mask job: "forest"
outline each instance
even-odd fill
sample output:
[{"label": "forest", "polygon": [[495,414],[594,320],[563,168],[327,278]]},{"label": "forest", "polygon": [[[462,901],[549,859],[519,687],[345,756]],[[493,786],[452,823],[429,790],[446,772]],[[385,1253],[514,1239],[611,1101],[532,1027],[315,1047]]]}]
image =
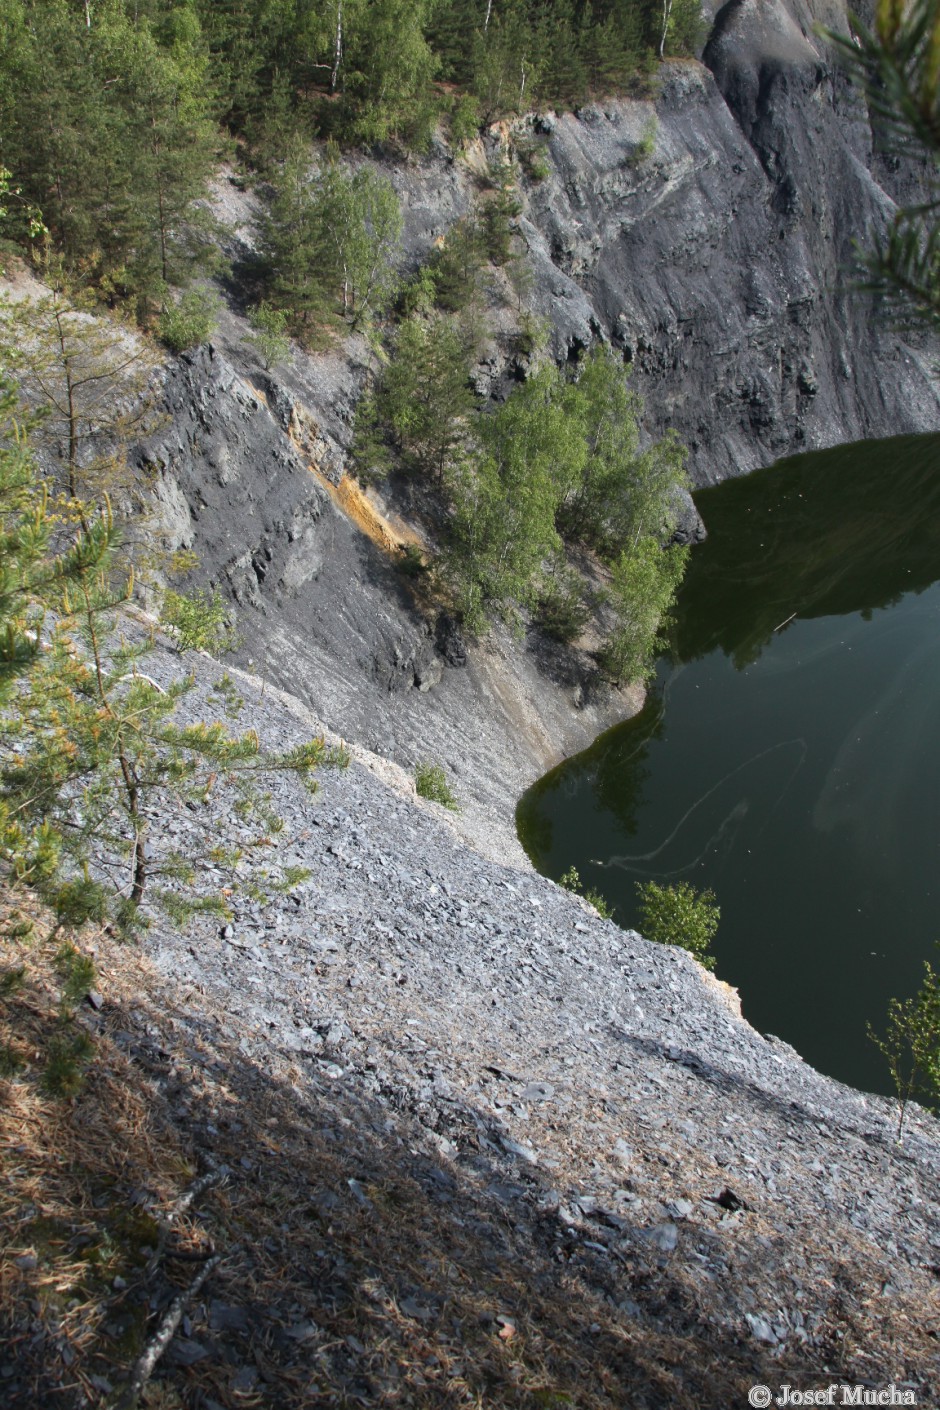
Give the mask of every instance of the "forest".
[{"label": "forest", "polygon": [[0,238],[30,247],[45,235],[70,269],[117,301],[137,301],[143,311],[213,262],[215,249],[200,200],[221,154],[235,142],[250,162],[283,150],[287,134],[402,152],[425,147],[436,125],[446,121],[458,142],[495,118],[544,105],[575,106],[593,94],[641,90],[649,85],[658,55],[690,52],[696,40],[699,7],[690,0],[482,0],[469,4],[446,0],[289,0],[0,0]]},{"label": "forest", "polygon": [[[102,506],[123,477],[88,467],[84,446],[102,434],[100,395],[84,427],[81,386],[106,387],[124,362],[120,332],[94,334],[84,315],[106,312],[138,323],[178,354],[210,337],[217,298],[211,276],[224,274],[209,185],[221,162],[261,194],[257,261],[236,277],[264,367],[289,356],[290,340],[315,349],[340,329],[365,331],[379,368],[358,415],[352,461],[362,479],[391,474],[419,485],[436,549],[433,563],[407,563],[416,590],[448,602],[472,634],[528,609],[550,635],[571,642],[605,603],[609,621],[599,659],[614,680],[642,678],[685,561],[680,549],[659,550],[672,533],[685,452],[671,437],[640,454],[637,400],[625,389],[626,369],[605,354],[562,376],[540,352],[547,332],[523,308],[527,267],[515,231],[521,180],[544,179],[539,146],[492,159],[471,211],[416,273],[401,268],[402,214],[387,166],[425,148],[438,129],[456,152],[495,119],[541,106],[574,106],[594,93],[650,91],[658,56],[694,45],[698,8],[688,0],[485,0],[466,6],[450,0],[182,0],[0,0],[0,246],[29,257],[54,294],[40,309],[2,310],[0,352],[7,367],[41,404],[53,367],[61,395],[53,399],[71,447],[60,484]],[[513,305],[520,327],[515,351],[530,370],[496,411],[473,390],[473,367],[488,336],[493,302]],[[611,578],[604,593],[568,561],[582,550],[597,556]]]}]

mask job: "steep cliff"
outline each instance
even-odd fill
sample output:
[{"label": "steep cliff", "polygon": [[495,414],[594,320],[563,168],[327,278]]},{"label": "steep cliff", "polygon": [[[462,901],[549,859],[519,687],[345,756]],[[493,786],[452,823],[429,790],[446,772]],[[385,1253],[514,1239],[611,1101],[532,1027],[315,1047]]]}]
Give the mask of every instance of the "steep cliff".
[{"label": "steep cliff", "polygon": [[[551,323],[553,351],[564,360],[601,337],[623,352],[646,403],[646,433],[674,426],[688,445],[694,480],[710,482],[803,449],[861,438],[937,428],[940,410],[929,349],[888,329],[871,304],[845,288],[854,240],[867,241],[894,209],[887,187],[912,179],[874,156],[865,107],[812,31],[813,14],[780,0],[732,0],[716,16],[702,62],[667,64],[657,102],[617,100],[492,130],[484,142],[459,159],[441,142],[427,157],[386,168],[403,198],[406,263],[414,268],[459,216],[470,208],[485,161],[499,151],[541,143],[548,174],[537,180],[522,163],[519,233],[533,276],[526,302]],[[212,345],[171,365],[165,379],[170,422],[142,456],[158,473],[168,544],[195,548],[203,576],[224,585],[236,604],[245,660],[306,698],[333,727],[408,766],[425,756],[445,763],[480,834],[491,828],[491,804],[506,825],[496,845],[515,849],[509,819],[521,787],[627,710],[625,699],[595,686],[588,656],[561,657],[506,636],[468,654],[451,624],[417,608],[388,551],[412,532],[376,494],[364,499],[342,475],[357,397],[374,355],[357,337],[264,374],[245,339],[246,327],[236,308],[228,308]],[[493,334],[478,372],[496,396],[521,369],[511,334],[519,313],[494,299]],[[254,242],[254,200],[223,179],[218,199],[236,257]],[[837,8],[820,18],[843,24]]]},{"label": "steep cliff", "polygon": [[553,174],[530,194],[526,226],[542,264],[538,298],[559,325],[559,341],[570,348],[599,334],[609,337],[636,369],[636,385],[645,397],[652,432],[673,424],[690,447],[692,476],[701,485],[803,450],[874,436],[936,427],[938,398],[923,351],[885,326],[871,302],[848,292],[854,242],[866,243],[890,216],[893,202],[872,171],[872,137],[864,105],[809,28],[810,17],[776,0],[733,0],[720,11],[704,52],[704,65],[674,64],[666,74],[656,108],[658,127],[651,156],[636,160],[649,114],[641,104],[603,104],[557,119],[548,138]]}]

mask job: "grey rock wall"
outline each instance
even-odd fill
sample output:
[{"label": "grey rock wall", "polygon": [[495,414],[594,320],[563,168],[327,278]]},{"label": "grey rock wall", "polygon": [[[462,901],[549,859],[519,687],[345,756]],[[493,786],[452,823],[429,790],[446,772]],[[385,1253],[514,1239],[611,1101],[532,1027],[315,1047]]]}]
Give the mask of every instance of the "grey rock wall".
[{"label": "grey rock wall", "polygon": [[[694,480],[706,484],[791,453],[865,437],[937,429],[940,418],[932,351],[887,329],[868,302],[843,288],[854,240],[866,241],[891,215],[891,190],[915,190],[916,172],[895,172],[873,155],[865,108],[813,34],[814,17],[838,24],[840,10],[808,12],[800,0],[730,0],[715,18],[702,63],[668,64],[656,103],[618,100],[517,123],[459,161],[441,144],[426,157],[387,168],[403,199],[406,262],[413,267],[471,204],[487,161],[504,142],[541,141],[547,149],[549,174],[540,182],[524,176],[519,232],[533,269],[530,309],[550,319],[555,356],[568,359],[600,337],[623,352],[646,403],[646,435],[674,426],[688,445]],[[225,311],[213,346],[176,360],[165,374],[168,422],[141,455],[153,471],[167,548],[192,547],[200,559],[199,577],[222,586],[233,602],[243,643],[239,659],[305,699],[333,728],[408,767],[425,758],[445,765],[464,805],[466,823],[493,852],[520,857],[511,824],[515,799],[535,777],[629,711],[628,700],[592,687],[587,657],[564,660],[506,634],[469,654],[450,625],[421,610],[383,552],[333,502],[350,442],[355,405],[373,356],[362,339],[350,338],[312,356],[297,353],[273,375],[262,371],[238,314]],[[494,297],[494,332],[480,378],[498,396],[519,369],[511,335],[519,311]],[[223,193],[234,246],[251,244],[253,209],[234,188]]]},{"label": "grey rock wall", "polygon": [[655,150],[639,159],[653,106],[615,101],[553,119],[548,140],[552,175],[530,190],[524,228],[539,269],[535,300],[556,325],[556,351],[563,356],[602,335],[623,351],[646,402],[649,434],[674,426],[689,447],[693,478],[701,485],[755,468],[789,454],[858,439],[937,429],[940,413],[930,348],[887,327],[872,302],[849,291],[855,241],[865,245],[888,220],[895,206],[872,172],[871,134],[863,104],[812,32],[779,0],[733,0],[720,11],[704,54],[705,64],[677,63],[667,68],[656,108]]},{"label": "grey rock wall", "polygon": [[169,416],[159,435],[140,454],[161,513],[163,550],[193,549],[200,562],[193,580],[218,585],[229,598],[241,643],[234,659],[306,701],[332,729],[411,770],[418,761],[444,765],[463,809],[459,825],[479,849],[500,859],[526,865],[512,825],[515,803],[526,786],[565,754],[583,747],[602,729],[630,712],[632,699],[623,692],[591,688],[587,659],[558,659],[504,631],[470,653],[451,620],[420,609],[387,554],[338,508],[330,493],[351,393],[344,393],[338,375],[350,376],[347,362],[336,358],[334,392],[319,421],[308,408],[314,400],[302,368],[275,384],[256,367],[240,372],[218,345],[186,354],[167,369],[164,394]]}]

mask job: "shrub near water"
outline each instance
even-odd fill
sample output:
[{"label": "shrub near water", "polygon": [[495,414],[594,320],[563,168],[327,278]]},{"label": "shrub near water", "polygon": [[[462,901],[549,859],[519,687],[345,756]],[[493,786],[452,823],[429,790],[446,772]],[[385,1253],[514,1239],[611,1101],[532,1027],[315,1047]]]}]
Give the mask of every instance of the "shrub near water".
[{"label": "shrub near water", "polygon": [[687,882],[661,886],[653,881],[636,884],[640,901],[643,933],[647,939],[660,943],[678,946],[687,950],[707,969],[714,970],[716,961],[708,949],[718,928],[720,911],[711,888],[699,892]]}]

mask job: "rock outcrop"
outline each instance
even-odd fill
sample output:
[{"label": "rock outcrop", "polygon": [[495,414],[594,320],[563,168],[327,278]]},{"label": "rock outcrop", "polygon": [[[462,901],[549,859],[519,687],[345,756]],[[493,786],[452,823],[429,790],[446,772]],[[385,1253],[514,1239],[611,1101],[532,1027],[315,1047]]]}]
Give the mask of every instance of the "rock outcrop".
[{"label": "rock outcrop", "polygon": [[[387,168],[403,199],[406,259],[413,267],[472,203],[481,169],[506,144],[543,143],[548,175],[523,175],[519,233],[533,273],[529,308],[550,321],[555,356],[570,359],[599,337],[622,351],[646,403],[646,433],[673,426],[689,446],[691,472],[699,484],[748,470],[793,452],[867,437],[937,428],[940,408],[928,352],[888,328],[870,303],[844,288],[855,240],[867,241],[890,218],[892,191],[917,174],[893,172],[875,155],[864,105],[812,30],[813,17],[800,0],[731,0],[716,16],[702,62],[667,64],[656,103],[620,99],[493,130],[484,145],[459,160],[441,144],[426,157]],[[245,321],[228,309],[212,345],[171,365],[165,382],[170,421],[146,452],[165,511],[167,545],[195,548],[203,577],[224,586],[237,608],[243,660],[304,697],[334,728],[407,766],[427,757],[445,764],[480,835],[496,812],[503,822],[496,846],[513,852],[512,808],[524,785],[628,711],[621,696],[595,688],[588,657],[563,658],[505,636],[468,656],[452,625],[421,610],[393,565],[395,545],[409,533],[379,496],[353,493],[342,475],[357,399],[372,357],[357,337],[263,373],[245,338]],[[494,309],[494,334],[479,376],[497,394],[520,369],[510,330],[515,314]],[[221,183],[219,198],[236,251],[252,240],[252,201]],[[819,18],[845,24],[836,10]]]},{"label": "rock outcrop", "polygon": [[863,103],[809,27],[779,0],[733,0],[720,11],[700,64],[674,64],[667,70],[656,106],[653,152],[641,157],[654,108],[636,103],[605,103],[556,119],[548,139],[552,174],[530,193],[525,227],[537,259],[539,305],[557,324],[556,351],[573,353],[597,336],[607,336],[635,369],[635,385],[645,398],[651,433],[673,425],[690,449],[690,468],[698,485],[719,480],[797,452],[864,438],[937,428],[939,403],[929,355],[885,325],[871,301],[849,291],[857,241],[865,246],[890,218],[894,203],[873,172],[872,138]]}]

